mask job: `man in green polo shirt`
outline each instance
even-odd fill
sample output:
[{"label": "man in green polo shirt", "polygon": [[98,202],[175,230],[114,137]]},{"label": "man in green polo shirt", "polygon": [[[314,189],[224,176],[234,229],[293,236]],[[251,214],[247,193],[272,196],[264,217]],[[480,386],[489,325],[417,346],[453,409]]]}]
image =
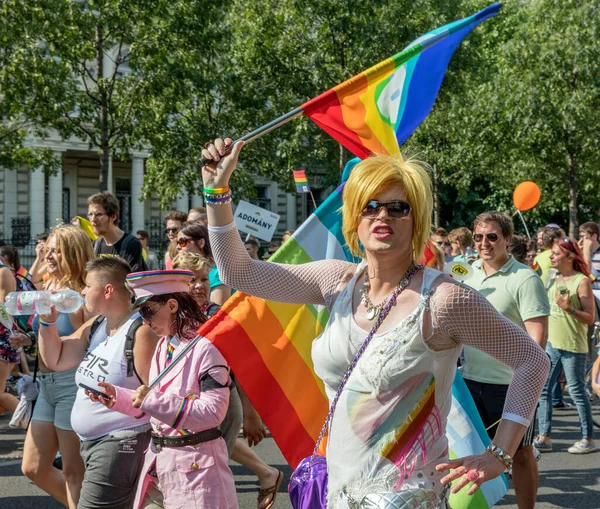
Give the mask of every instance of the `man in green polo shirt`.
[{"label": "man in green polo shirt", "polygon": [[[474,224],[474,241],[480,259],[473,263],[473,276],[466,282],[486,297],[499,312],[522,328],[544,349],[546,345],[548,320],[550,309],[546,292],[541,280],[534,271],[525,265],[516,261],[507,251],[514,230],[511,217],[499,212],[486,212],[476,217]],[[477,406],[479,412],[491,438],[493,438],[499,421],[502,416],[507,390],[513,375],[512,370],[488,355],[474,348],[465,346],[462,373]],[[523,423],[529,427],[514,457],[513,480],[518,509],[534,509],[537,494],[538,472],[532,446],[534,435],[535,415],[529,423]]]}]

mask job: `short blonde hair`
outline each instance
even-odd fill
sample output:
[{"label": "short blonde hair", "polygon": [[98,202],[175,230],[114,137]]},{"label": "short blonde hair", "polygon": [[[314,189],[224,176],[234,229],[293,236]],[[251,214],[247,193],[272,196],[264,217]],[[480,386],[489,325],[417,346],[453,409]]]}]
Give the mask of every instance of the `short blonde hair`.
[{"label": "short blonde hair", "polygon": [[53,236],[56,240],[56,245],[61,255],[60,269],[63,275],[61,279],[55,282],[60,286],[70,288],[75,290],[81,292],[85,286],[86,267],[88,263],[95,258],[92,242],[85,232],[78,227],[69,224],[65,224],[56,227],[51,234],[46,242],[46,246]]},{"label": "short blonde hair", "polygon": [[211,260],[199,253],[182,252],[177,255],[173,261],[173,268],[175,269],[190,270],[194,272],[198,272],[202,270],[206,270],[208,274],[213,267]]},{"label": "short blonde hair", "polygon": [[413,218],[412,251],[414,260],[420,260],[423,255],[424,247],[431,229],[431,219],[433,204],[431,185],[431,180],[423,164],[411,159],[404,160],[401,156],[376,155],[366,159],[356,165],[347,181],[343,192],[342,219],[342,231],[347,244],[352,254],[358,257],[365,257],[359,246],[359,240],[357,231],[362,212],[368,203],[375,195],[383,190],[396,187],[403,190],[406,194],[407,200],[410,205]]}]

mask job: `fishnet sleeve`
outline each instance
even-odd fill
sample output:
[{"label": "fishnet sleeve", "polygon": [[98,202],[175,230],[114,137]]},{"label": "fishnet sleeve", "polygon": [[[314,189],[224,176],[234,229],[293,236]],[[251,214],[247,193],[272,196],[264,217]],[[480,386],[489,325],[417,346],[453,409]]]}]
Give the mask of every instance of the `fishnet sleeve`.
[{"label": "fishnet sleeve", "polygon": [[509,387],[502,417],[527,426],[534,413],[542,389],[547,377],[550,365],[546,354],[536,342],[521,328],[497,312],[490,302],[478,292],[464,285],[453,282],[442,282],[438,286],[430,301],[433,332],[428,343],[435,351],[463,344],[474,347],[490,355],[513,370],[514,374]]},{"label": "fishnet sleeve", "polygon": [[241,239],[235,223],[220,227],[209,227],[209,237],[214,258],[220,277],[224,284],[242,292],[268,300],[287,303],[325,305],[330,309],[338,289],[338,285],[345,274],[355,264],[339,260],[325,260],[296,265],[267,262],[250,258]]}]

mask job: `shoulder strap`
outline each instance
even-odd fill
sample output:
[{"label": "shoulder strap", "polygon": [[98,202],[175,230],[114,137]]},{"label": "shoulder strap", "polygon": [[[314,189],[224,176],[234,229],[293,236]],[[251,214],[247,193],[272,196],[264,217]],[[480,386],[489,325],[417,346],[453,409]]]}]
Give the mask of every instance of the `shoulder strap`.
[{"label": "shoulder strap", "polygon": [[133,353],[134,342],[134,338],[136,331],[140,328],[143,323],[143,320],[140,316],[133,321],[128,330],[126,334],[125,347],[124,351],[127,364],[127,377],[132,377],[135,371]]},{"label": "shoulder strap", "polygon": [[94,335],[100,326],[104,319],[104,316],[100,315],[93,321],[91,326],[90,329],[89,337],[88,341],[91,343],[91,341]]}]

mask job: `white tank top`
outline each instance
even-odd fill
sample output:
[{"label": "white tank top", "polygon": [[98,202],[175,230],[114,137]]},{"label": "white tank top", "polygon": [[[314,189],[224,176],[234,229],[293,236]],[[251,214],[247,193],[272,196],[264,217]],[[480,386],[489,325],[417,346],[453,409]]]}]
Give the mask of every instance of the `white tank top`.
[{"label": "white tank top", "polygon": [[[140,314],[136,313],[112,336],[108,338],[104,320],[90,339],[90,345],[83,360],[77,370],[75,380],[78,385],[82,383],[93,388],[100,389],[98,382],[106,382],[118,386],[134,390],[142,384],[136,374],[127,378],[127,363],[124,352],[127,333],[131,325]],[[150,418],[146,415],[137,419],[109,409],[100,403],[91,401],[82,388],[79,387],[71,415],[71,425],[82,441],[96,439],[120,430],[134,428],[149,422]]]}]

